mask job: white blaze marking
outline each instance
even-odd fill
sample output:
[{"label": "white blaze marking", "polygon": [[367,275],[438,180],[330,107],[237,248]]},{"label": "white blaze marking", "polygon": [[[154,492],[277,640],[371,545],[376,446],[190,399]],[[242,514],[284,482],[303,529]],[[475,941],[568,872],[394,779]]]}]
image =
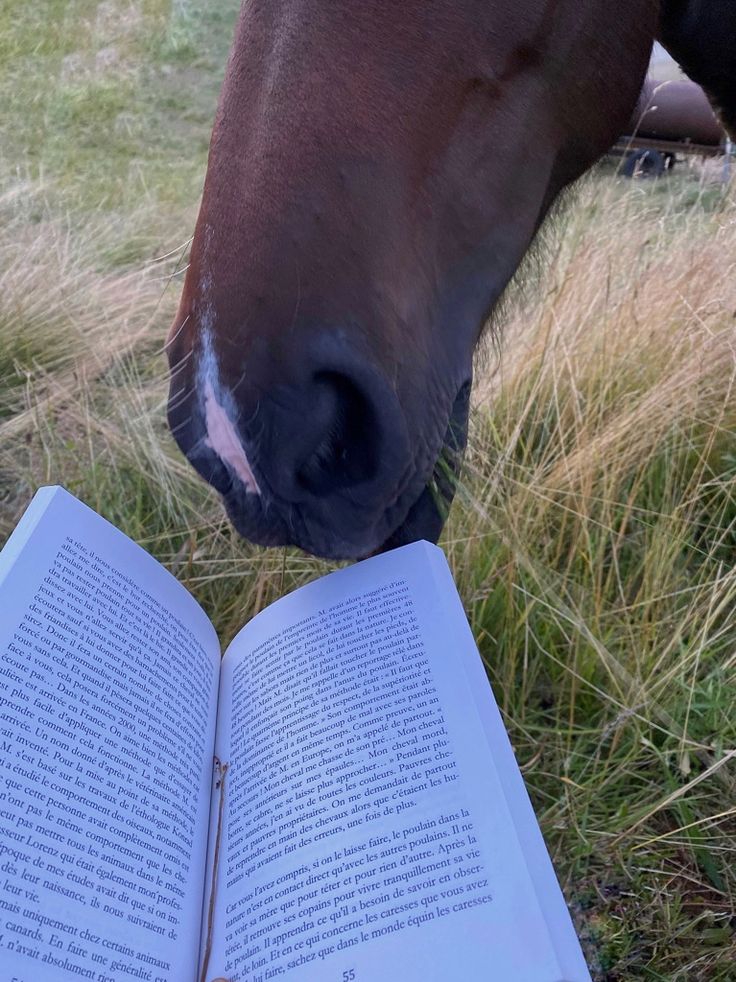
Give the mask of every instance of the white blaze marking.
[{"label": "white blaze marking", "polygon": [[234,426],[226,411],[217,401],[211,381],[207,379],[204,395],[205,405],[205,420],[207,435],[205,442],[238,476],[248,492],[260,495],[260,490]]},{"label": "white blaze marking", "polygon": [[[215,388],[220,391],[218,366],[212,346],[210,332],[215,318],[212,310],[208,307],[203,318],[203,328],[202,353],[199,369],[199,387],[204,399],[204,407],[206,436],[204,441],[240,479],[248,492],[259,495],[261,492],[231,417],[235,412],[229,413],[227,408],[218,399]],[[223,401],[233,409],[232,399],[226,391]]]}]

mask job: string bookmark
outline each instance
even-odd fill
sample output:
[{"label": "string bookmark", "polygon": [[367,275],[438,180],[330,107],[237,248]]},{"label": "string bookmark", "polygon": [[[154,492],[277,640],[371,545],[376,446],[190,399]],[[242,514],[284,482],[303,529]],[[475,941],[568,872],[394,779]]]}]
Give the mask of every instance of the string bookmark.
[{"label": "string bookmark", "polygon": [[214,766],[217,777],[215,783],[215,792],[219,793],[217,827],[213,859],[213,864],[210,895],[208,908],[206,940],[202,963],[200,982],[207,982],[206,978],[213,942],[214,914],[216,897],[225,798],[225,786],[229,763],[223,763],[215,756]]}]

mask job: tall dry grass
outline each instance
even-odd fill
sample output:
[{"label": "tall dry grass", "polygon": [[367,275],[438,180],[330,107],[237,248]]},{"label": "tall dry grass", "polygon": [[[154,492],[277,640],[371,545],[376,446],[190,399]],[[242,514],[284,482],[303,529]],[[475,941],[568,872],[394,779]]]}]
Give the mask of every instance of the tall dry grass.
[{"label": "tall dry grass", "polygon": [[598,178],[587,183],[508,303],[501,356],[486,355],[477,398],[463,509],[453,514],[447,545],[537,806],[580,904],[580,925],[590,940],[598,979],[735,979],[736,704],[736,206],[729,192],[691,180],[669,186],[625,185]]}]

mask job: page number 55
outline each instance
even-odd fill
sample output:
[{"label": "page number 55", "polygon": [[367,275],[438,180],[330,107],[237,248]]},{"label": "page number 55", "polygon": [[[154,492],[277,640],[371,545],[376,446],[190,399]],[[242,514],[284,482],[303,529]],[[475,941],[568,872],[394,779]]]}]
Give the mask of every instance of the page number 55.
[{"label": "page number 55", "polygon": [[342,972],[342,982],[352,982],[356,978],[354,969],[350,969]]}]

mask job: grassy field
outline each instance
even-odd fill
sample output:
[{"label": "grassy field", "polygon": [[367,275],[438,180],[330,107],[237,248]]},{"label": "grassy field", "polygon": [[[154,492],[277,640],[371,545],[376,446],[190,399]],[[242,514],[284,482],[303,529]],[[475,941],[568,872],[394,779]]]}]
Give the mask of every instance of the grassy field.
[{"label": "grassy field", "polygon": [[[585,181],[511,291],[502,320],[501,356],[492,345],[480,356],[466,476],[443,539],[533,800],[597,982],[736,980],[736,466],[736,203],[732,194],[690,169],[657,185],[621,182],[610,167]],[[162,345],[175,305],[202,180],[209,131],[237,2],[47,0],[32,4],[11,0],[0,7],[0,527],[3,542],[38,484],[60,481],[159,557],[203,603],[225,641],[247,619],[282,592],[326,571],[327,565],[293,552],[256,550],[233,535],[218,502],[179,455],[165,428],[166,373]]]}]

